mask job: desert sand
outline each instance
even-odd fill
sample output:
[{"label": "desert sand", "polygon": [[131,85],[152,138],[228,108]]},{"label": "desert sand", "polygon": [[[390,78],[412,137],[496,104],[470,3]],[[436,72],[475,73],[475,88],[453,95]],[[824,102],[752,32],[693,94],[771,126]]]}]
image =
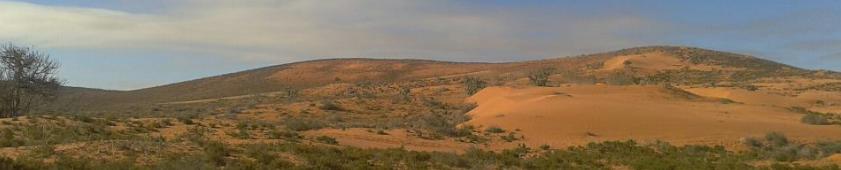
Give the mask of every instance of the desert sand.
[{"label": "desert sand", "polygon": [[[760,136],[770,132],[780,132],[803,142],[812,142],[835,139],[841,139],[841,128],[833,126],[808,125],[800,122],[801,114],[791,112],[782,106],[789,101],[784,98],[776,98],[766,94],[752,93],[736,90],[731,91],[716,89],[692,89],[698,96],[686,94],[678,89],[671,89],[658,86],[569,86],[567,87],[531,87],[527,88],[493,87],[485,89],[467,100],[478,103],[477,108],[468,113],[474,118],[465,124],[486,127],[499,127],[510,131],[517,130],[525,136],[524,143],[534,146],[545,144],[558,147],[583,144],[600,141],[632,139],[645,142],[660,140],[678,144],[719,144],[732,147],[738,147],[742,138],[753,136]],[[742,103],[723,103],[711,97],[728,98]]]}]

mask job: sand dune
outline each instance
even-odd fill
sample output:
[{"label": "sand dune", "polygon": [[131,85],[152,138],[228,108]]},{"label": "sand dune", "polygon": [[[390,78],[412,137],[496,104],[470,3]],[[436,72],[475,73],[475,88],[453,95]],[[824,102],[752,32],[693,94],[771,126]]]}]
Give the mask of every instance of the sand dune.
[{"label": "sand dune", "polygon": [[665,54],[661,52],[653,52],[644,54],[619,56],[615,57],[604,62],[604,67],[601,69],[604,71],[609,71],[621,69],[626,67],[626,65],[631,67],[642,68],[648,70],[659,70],[678,69],[684,66],[685,64],[675,57],[670,55]]},{"label": "sand dune", "polygon": [[[738,146],[740,139],[750,136],[760,136],[770,132],[781,132],[800,140],[807,142],[829,139],[841,139],[841,127],[809,125],[800,123],[801,114],[791,112],[783,108],[764,105],[742,104],[724,104],[713,100],[693,99],[673,90],[657,86],[569,86],[571,87],[529,88],[490,87],[467,99],[478,104],[477,108],[468,113],[474,118],[465,124],[487,127],[496,126],[509,130],[519,129],[526,138],[525,143],[532,145],[549,144],[555,146],[577,145],[596,141],[633,139],[643,141],[662,140],[678,144],[721,144],[727,146]],[[693,90],[709,96],[724,97],[738,97],[743,94],[745,99],[761,99],[768,96],[750,96],[755,94],[738,92],[734,95],[725,91],[713,91]],[[769,101],[757,101],[762,102],[775,103],[774,98]],[[749,103],[756,101],[744,100]]]}]

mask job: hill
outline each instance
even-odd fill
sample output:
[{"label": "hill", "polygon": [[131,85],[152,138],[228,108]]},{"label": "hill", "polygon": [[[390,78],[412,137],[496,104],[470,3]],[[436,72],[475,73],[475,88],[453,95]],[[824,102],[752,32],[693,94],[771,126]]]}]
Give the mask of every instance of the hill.
[{"label": "hill", "polygon": [[[726,167],[730,169],[775,168],[782,169],[801,166],[830,167],[841,165],[841,98],[841,76],[836,72],[806,70],[750,56],[688,47],[655,46],[634,48],[596,54],[509,63],[461,63],[423,60],[337,59],[291,63],[132,91],[112,91],[71,87],[63,88],[56,102],[26,117],[0,119],[0,163],[14,164],[68,166],[101,161],[103,166],[193,167],[198,166],[252,169],[276,169],[280,167],[302,167],[306,169],[372,169],[398,164],[410,169],[542,169],[604,169],[629,167],[633,169],[692,169],[683,167]],[[338,164],[334,162],[355,162],[351,164]],[[1,157],[24,159],[6,160]]]},{"label": "hill", "polygon": [[629,84],[655,84],[659,83],[692,84],[702,84],[714,82],[732,83],[737,85],[741,82],[769,77],[826,75],[750,56],[690,47],[660,46],[653,46],[626,49],[610,52],[577,56],[531,61],[504,63],[467,63],[419,60],[363,59],[358,58],[317,60],[278,65],[149,88],[129,91],[91,91],[79,90],[61,95],[57,103],[63,107],[70,106],[83,110],[110,109],[136,107],[159,103],[208,99],[277,92],[291,88],[302,89],[325,86],[330,84],[389,83],[433,78],[450,77],[477,76],[495,80],[499,83],[522,82],[529,72],[536,69],[551,68],[555,74],[553,78],[559,82]]}]

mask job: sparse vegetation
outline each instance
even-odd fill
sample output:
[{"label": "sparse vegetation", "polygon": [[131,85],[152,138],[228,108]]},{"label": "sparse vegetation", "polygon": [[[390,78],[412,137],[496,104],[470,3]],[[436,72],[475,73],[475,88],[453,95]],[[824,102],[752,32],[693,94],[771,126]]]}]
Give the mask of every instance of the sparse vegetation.
[{"label": "sparse vegetation", "polygon": [[556,71],[552,68],[543,68],[530,72],[529,73],[528,78],[532,85],[537,86],[548,86],[549,80],[549,76],[553,74]]},{"label": "sparse vegetation", "polygon": [[296,88],[288,87],[284,88],[285,96],[289,101],[293,101],[297,99],[299,99],[298,98],[300,94],[300,90]]},{"label": "sparse vegetation", "polygon": [[829,120],[823,116],[819,114],[805,114],[801,119],[802,122],[807,124],[818,125],[826,125],[830,124]]},{"label": "sparse vegetation", "polygon": [[322,143],[328,144],[335,145],[339,143],[335,138],[327,136],[320,136],[315,139],[315,140]]},{"label": "sparse vegetation", "polygon": [[795,107],[797,106],[788,108],[791,111],[804,114],[802,118],[801,117],[801,122],[806,124],[819,125],[841,124],[841,117],[837,116],[832,115],[834,114],[815,112],[802,107]]},{"label": "sparse vegetation", "polygon": [[625,72],[618,72],[610,74],[605,78],[605,83],[609,85],[631,85],[638,84],[639,80],[633,75]]},{"label": "sparse vegetation", "polygon": [[465,78],[464,82],[467,94],[470,95],[472,95],[483,89],[487,86],[487,82],[475,77],[469,77]]},{"label": "sparse vegetation", "polygon": [[289,129],[295,131],[302,131],[320,129],[326,126],[322,123],[322,122],[314,120],[306,119],[293,118],[289,118],[285,120],[283,124]]},{"label": "sparse vegetation", "polygon": [[[239,146],[234,146],[214,141],[207,141],[199,145],[203,151],[191,153],[169,153],[162,156],[167,158],[145,164],[139,164],[124,159],[112,161],[70,156],[63,153],[57,153],[57,160],[52,163],[37,163],[27,158],[10,159],[6,158],[0,159],[0,166],[16,169],[104,169],[116,167],[123,169],[171,169],[175,168],[226,169],[284,169],[288,168],[305,169],[388,169],[392,168],[405,169],[608,169],[618,167],[626,167],[632,169],[696,169],[700,167],[707,167],[711,169],[791,169],[796,167],[808,168],[804,165],[779,162],[767,165],[758,165],[751,163],[759,158],[749,153],[737,153],[725,150],[723,147],[690,145],[686,146],[675,146],[662,142],[643,144],[632,141],[621,141],[605,142],[554,150],[547,145],[534,149],[522,145],[518,147],[497,152],[474,149],[467,150],[465,154],[457,154],[438,152],[421,152],[398,149],[369,149],[325,147],[292,143],[247,144]],[[328,137],[319,137],[323,142],[334,144],[335,140]],[[839,168],[836,166],[828,165],[814,168]],[[281,154],[295,155],[290,158]],[[243,149],[231,149],[237,147]]]},{"label": "sparse vegetation", "polygon": [[503,129],[498,127],[492,126],[494,127],[489,127],[485,129],[485,132],[490,133],[502,133],[507,132]]},{"label": "sparse vegetation", "polygon": [[401,87],[399,90],[399,99],[403,102],[411,102],[413,98],[412,98],[413,96],[411,94],[411,88],[405,87]]},{"label": "sparse vegetation", "polygon": [[789,162],[799,160],[809,160],[818,159],[841,153],[841,142],[823,142],[812,145],[806,145],[793,143],[783,134],[775,132],[766,134],[765,138],[747,138],[742,142],[751,149],[750,155],[762,159],[771,159],[779,161]]},{"label": "sparse vegetation", "polygon": [[321,106],[319,107],[323,110],[336,111],[344,111],[344,108],[334,101],[329,100],[325,100],[321,102]]}]

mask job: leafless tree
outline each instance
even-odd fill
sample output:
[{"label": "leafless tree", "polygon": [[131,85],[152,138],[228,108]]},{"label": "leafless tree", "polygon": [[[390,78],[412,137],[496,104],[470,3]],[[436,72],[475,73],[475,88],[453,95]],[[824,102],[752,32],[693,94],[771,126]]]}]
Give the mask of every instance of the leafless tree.
[{"label": "leafless tree", "polygon": [[56,96],[58,88],[63,84],[56,76],[56,72],[59,67],[48,55],[34,50],[27,47],[21,47],[10,44],[0,46],[0,117],[12,117],[19,116],[29,111],[31,107],[53,98]]}]

